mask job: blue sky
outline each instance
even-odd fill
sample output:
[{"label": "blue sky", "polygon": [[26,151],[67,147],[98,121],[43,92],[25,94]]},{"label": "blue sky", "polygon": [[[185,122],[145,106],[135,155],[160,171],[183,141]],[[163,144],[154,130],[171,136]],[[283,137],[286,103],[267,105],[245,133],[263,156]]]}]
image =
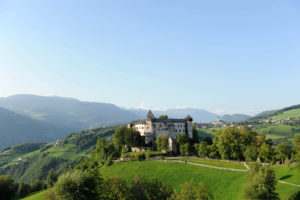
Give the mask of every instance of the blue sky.
[{"label": "blue sky", "polygon": [[56,95],[76,98],[89,101],[108,102],[124,107],[164,108],[185,107],[200,108],[219,113],[241,113],[254,114],[265,110],[279,108],[300,103],[300,2],[296,0],[254,0],[244,1],[236,0],[218,1],[138,0],[76,1],[66,0],[32,1],[0,0],[0,96],[5,96],[22,93],[26,93],[51,96]]}]

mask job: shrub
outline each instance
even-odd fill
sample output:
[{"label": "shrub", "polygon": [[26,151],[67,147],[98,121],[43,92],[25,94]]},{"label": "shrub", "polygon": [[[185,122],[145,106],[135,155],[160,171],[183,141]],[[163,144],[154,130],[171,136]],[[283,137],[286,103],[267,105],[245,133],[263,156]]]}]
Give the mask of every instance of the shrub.
[{"label": "shrub", "polygon": [[10,176],[4,175],[0,175],[0,199],[6,199],[8,200],[15,196],[17,188],[17,186],[14,181]]},{"label": "shrub", "polygon": [[137,158],[139,162],[140,161],[145,161],[146,158],[145,153],[141,153],[143,154],[138,154]]},{"label": "shrub", "polygon": [[111,200],[120,200],[118,199],[127,200],[132,200],[129,189],[125,181],[125,180],[122,179],[118,177],[111,177],[106,179],[105,179],[102,185],[101,186],[100,191],[101,191],[99,195],[100,199]]},{"label": "shrub", "polygon": [[97,182],[95,178],[90,174],[83,172],[77,171],[73,171],[75,172],[68,172],[62,175],[58,178],[58,180],[53,189],[56,197],[59,200],[85,200],[96,199],[97,197]]},{"label": "shrub", "polygon": [[274,170],[269,167],[260,165],[261,164],[256,164],[251,167],[248,178],[248,180],[245,186],[245,190],[244,194],[246,199],[255,200],[275,200],[279,199],[277,193],[275,193],[275,187],[277,182],[275,177],[275,173]]}]

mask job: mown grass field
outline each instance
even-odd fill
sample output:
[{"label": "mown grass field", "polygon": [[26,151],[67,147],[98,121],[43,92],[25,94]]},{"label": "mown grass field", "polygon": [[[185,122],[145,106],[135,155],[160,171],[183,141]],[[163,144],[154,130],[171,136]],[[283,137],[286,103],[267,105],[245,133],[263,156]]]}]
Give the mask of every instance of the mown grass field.
[{"label": "mown grass field", "polygon": [[[295,164],[294,164],[289,167],[284,165],[277,165],[273,166],[276,172],[276,178],[279,180],[285,181],[291,183],[300,185],[300,171],[296,166]],[[299,189],[300,191],[300,188]]]},{"label": "mown grass field", "polygon": [[[210,187],[214,194],[215,200],[227,200],[242,199],[243,195],[244,184],[248,173],[236,172],[200,167],[186,164],[166,162],[148,161],[145,162],[131,161],[127,162],[115,163],[111,166],[102,168],[101,172],[104,177],[119,176],[125,179],[130,184],[131,179],[135,174],[139,174],[149,180],[149,179],[158,178],[165,184],[169,185],[178,190],[180,184],[185,183],[183,182],[193,180],[196,182],[203,182]],[[280,199],[287,200],[289,196],[300,190],[300,188],[289,185],[278,183],[276,191],[280,194]],[[276,169],[279,170],[275,175],[279,178],[286,173],[284,166],[283,168]],[[288,178],[284,181],[297,183],[300,182],[297,178],[298,176]],[[296,171],[293,171],[294,175],[300,173]]]},{"label": "mown grass field", "polygon": [[221,161],[213,160],[205,160],[194,158],[180,158],[176,160],[185,160],[190,162],[202,164],[212,166],[227,168],[238,169],[246,169],[246,168],[243,164],[243,163]]},{"label": "mown grass field", "polygon": [[131,179],[133,178],[135,174],[139,174],[149,180],[154,178],[158,178],[160,180],[165,184],[169,185],[178,190],[180,184],[182,184],[186,181],[194,180],[196,183],[201,181],[208,185],[214,193],[215,199],[231,200],[236,199],[240,199],[243,194],[243,184],[245,180],[246,173],[226,171],[200,167],[184,164],[175,163],[167,162],[148,161],[144,162],[132,161],[130,162],[126,162],[116,163],[109,167],[105,167],[100,171],[104,177],[119,176],[123,178],[130,184]]},{"label": "mown grass field", "polygon": [[[242,199],[243,195],[244,184],[247,177],[247,173],[213,169],[185,164],[168,162],[150,161],[141,162],[137,161],[131,161],[127,162],[114,163],[111,167],[104,167],[100,170],[103,177],[119,176],[125,179],[129,185],[134,175],[139,174],[149,180],[155,178],[157,178],[165,184],[169,185],[175,189],[179,189],[179,185],[187,181],[193,180],[195,182],[203,182],[210,187],[214,194],[214,200],[237,200]],[[277,165],[273,166],[276,171],[276,175],[277,179],[296,184],[300,184],[300,172],[293,166],[290,167]],[[299,187],[278,183],[275,190],[280,194],[280,200],[288,200],[289,196],[299,191],[300,191]],[[45,200],[49,194],[48,190],[33,194],[21,200]],[[208,162],[204,161],[203,164],[208,164],[222,166],[226,166],[232,168],[240,168],[238,163],[229,163],[220,161]],[[200,159],[192,159],[191,157],[190,162],[196,162]],[[234,164],[232,165],[225,165],[227,164]]]}]

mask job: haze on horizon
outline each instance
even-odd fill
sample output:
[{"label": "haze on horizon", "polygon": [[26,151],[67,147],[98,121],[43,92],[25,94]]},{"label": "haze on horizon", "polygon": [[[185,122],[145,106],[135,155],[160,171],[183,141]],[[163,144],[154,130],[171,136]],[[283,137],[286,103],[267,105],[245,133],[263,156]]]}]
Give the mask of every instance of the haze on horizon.
[{"label": "haze on horizon", "polygon": [[62,1],[58,0],[48,1],[17,1],[1,0],[0,8],[0,97],[18,94],[32,94],[50,96],[55,95],[74,98],[85,101],[105,102],[128,108],[162,109],[180,107],[199,108],[218,113],[234,113],[255,114],[266,110],[277,109],[300,103],[299,87],[300,83],[300,2],[295,0],[257,0],[239,1],[235,0],[223,1],[132,1]]}]

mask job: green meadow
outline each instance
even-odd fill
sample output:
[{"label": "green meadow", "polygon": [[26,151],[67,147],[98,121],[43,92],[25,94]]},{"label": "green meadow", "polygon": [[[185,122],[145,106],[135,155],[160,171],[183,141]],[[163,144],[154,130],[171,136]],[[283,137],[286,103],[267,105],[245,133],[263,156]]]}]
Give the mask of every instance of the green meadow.
[{"label": "green meadow", "polygon": [[130,184],[131,179],[133,178],[135,174],[139,174],[149,180],[154,178],[158,178],[160,180],[165,184],[169,185],[178,190],[180,184],[182,184],[186,181],[194,180],[196,182],[202,181],[210,187],[214,194],[215,199],[231,200],[236,199],[240,199],[243,194],[243,184],[245,181],[246,173],[226,171],[194,166],[192,165],[168,162],[146,161],[144,162],[133,161],[127,162],[116,163],[109,167],[102,168],[101,173],[104,177],[119,176],[123,178]]},{"label": "green meadow", "polygon": [[271,119],[280,119],[295,118],[299,118],[300,116],[300,108],[296,109],[294,109],[286,111],[285,111],[282,113],[271,117]]},{"label": "green meadow", "polygon": [[[101,170],[102,177],[119,176],[125,179],[130,184],[131,179],[135,174],[139,174],[149,180],[150,179],[157,178],[165,184],[169,185],[178,190],[180,184],[185,183],[183,182],[193,180],[196,182],[203,182],[210,187],[214,194],[215,200],[235,200],[242,199],[243,195],[243,189],[247,174],[246,172],[237,172],[222,170],[207,168],[180,163],[149,161],[141,162],[137,161],[132,161],[128,162],[115,163],[109,167],[103,167]],[[278,183],[276,189],[282,200],[287,200],[289,196],[299,191],[300,191],[299,187]],[[291,173],[293,174],[284,180],[293,183],[299,183],[299,173],[293,168]],[[284,179],[284,177],[287,172],[284,166],[276,168],[276,176],[280,179]]]},{"label": "green meadow", "polygon": [[185,160],[189,162],[201,164],[212,166],[225,168],[240,169],[246,169],[243,163],[234,162],[230,162],[214,160],[205,160],[194,158],[180,158],[176,160]]}]

